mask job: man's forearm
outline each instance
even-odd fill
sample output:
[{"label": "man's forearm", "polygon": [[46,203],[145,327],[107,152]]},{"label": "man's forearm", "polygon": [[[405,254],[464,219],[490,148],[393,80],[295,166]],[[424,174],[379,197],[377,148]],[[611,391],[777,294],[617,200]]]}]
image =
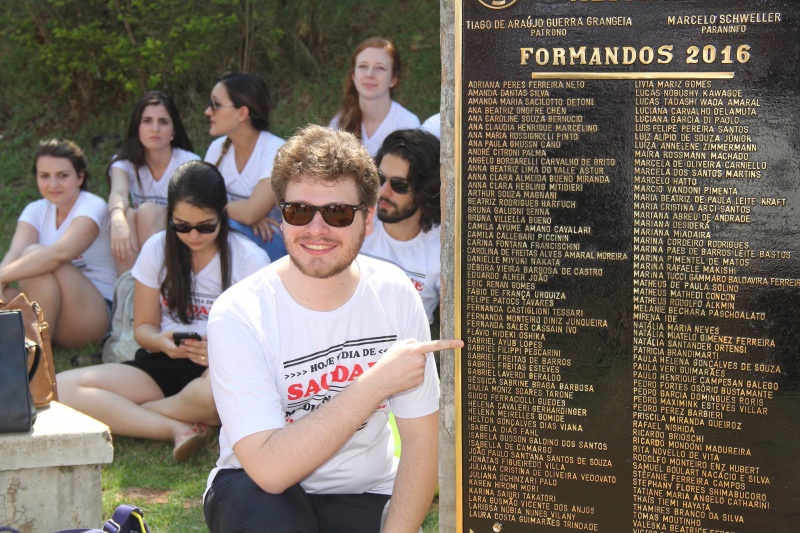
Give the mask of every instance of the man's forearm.
[{"label": "man's forearm", "polygon": [[306,478],[313,471],[333,456],[375,410],[386,397],[364,380],[362,376],[331,400],[300,419],[280,429],[261,432],[244,438],[234,446],[234,450],[248,475],[266,492],[277,494]]},{"label": "man's forearm", "polygon": [[383,533],[416,533],[428,512],[434,495],[438,480],[438,412],[425,417],[414,419],[397,419],[397,424],[401,435],[402,451],[392,495],[390,507]]},{"label": "man's forearm", "polygon": [[[424,379],[428,352],[463,346],[462,341],[446,340],[419,342],[412,339],[395,342],[378,362],[328,402],[300,419],[280,429],[267,430],[244,437],[234,445],[234,452],[249,476],[266,492],[279,493],[302,480],[336,453],[370,415],[385,399],[418,386]],[[432,425],[424,425],[425,445],[422,449],[434,454],[438,448],[438,424],[435,414]],[[417,440],[417,422],[428,417],[404,420],[398,419],[398,428],[405,444],[404,429],[410,443]],[[437,458],[433,458],[433,482],[435,488],[436,466]]]}]

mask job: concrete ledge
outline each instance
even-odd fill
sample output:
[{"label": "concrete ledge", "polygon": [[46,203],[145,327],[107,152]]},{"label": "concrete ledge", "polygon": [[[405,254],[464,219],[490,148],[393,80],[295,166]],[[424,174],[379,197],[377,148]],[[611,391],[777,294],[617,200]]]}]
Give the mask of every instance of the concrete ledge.
[{"label": "concrete ledge", "polygon": [[23,533],[48,533],[56,530],[79,527],[97,527],[101,524],[102,502],[101,476],[103,464],[113,461],[113,450],[109,427],[81,413],[54,401],[50,407],[39,411],[32,432],[0,435],[0,524],[17,528]]},{"label": "concrete ledge", "polygon": [[109,428],[104,424],[58,402],[53,402],[49,407],[38,411],[33,430],[28,433],[4,434],[0,436],[0,447],[3,451],[0,455],[0,471],[5,470],[110,463],[113,459],[113,449]]}]

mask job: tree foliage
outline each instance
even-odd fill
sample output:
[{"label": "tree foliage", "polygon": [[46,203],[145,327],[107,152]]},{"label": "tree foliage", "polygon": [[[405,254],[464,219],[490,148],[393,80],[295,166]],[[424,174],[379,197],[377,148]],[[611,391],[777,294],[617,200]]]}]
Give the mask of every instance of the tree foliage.
[{"label": "tree foliage", "polygon": [[[281,41],[287,31],[310,26],[307,13],[315,13],[316,0],[169,0],[25,0],[6,10],[3,25],[5,37],[18,46],[28,48],[35,59],[33,66],[50,76],[78,107],[102,97],[111,98],[138,95],[149,88],[160,87],[175,91],[191,89],[201,80],[215,79],[221,72],[232,70],[251,70],[268,67],[268,62],[278,56]],[[300,8],[287,4],[303,4]]]}]

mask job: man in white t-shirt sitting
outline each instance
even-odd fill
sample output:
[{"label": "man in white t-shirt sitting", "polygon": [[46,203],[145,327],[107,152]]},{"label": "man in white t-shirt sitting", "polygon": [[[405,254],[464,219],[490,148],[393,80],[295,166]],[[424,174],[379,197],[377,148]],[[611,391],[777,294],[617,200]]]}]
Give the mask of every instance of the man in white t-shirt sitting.
[{"label": "man in white t-shirt sitting", "polygon": [[[417,531],[427,512],[437,483],[439,387],[431,352],[464,346],[460,340],[430,341],[422,302],[408,279],[394,265],[359,255],[362,242],[371,231],[378,187],[377,169],[361,143],[349,133],[310,125],[288,141],[276,155],[271,184],[283,211],[283,230],[288,255],[232,287],[216,300],[208,322],[210,372],[216,405],[221,419],[220,458],[210,475],[204,503],[206,521],[211,532],[286,531],[337,533],[380,532],[383,509],[388,509],[383,532]],[[404,450],[399,462],[394,457],[388,417],[393,412]]]},{"label": "man in white t-shirt sitting", "polygon": [[441,211],[439,194],[440,186],[440,144],[436,136],[419,129],[396,130],[386,138],[376,157],[381,184],[378,197],[377,216],[372,234],[367,237],[361,250],[363,254],[388,261],[400,267],[409,277],[422,298],[429,324],[433,323],[434,313],[438,307],[440,298],[441,245],[440,238]]}]

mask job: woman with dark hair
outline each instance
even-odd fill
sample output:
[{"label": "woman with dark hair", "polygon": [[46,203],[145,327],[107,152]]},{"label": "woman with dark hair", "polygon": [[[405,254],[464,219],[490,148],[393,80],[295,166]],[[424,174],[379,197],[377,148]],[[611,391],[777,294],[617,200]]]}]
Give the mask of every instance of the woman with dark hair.
[{"label": "woman with dark hair", "polygon": [[192,145],[185,130],[175,103],[168,95],[160,91],[148,91],[136,103],[128,127],[127,134],[121,150],[114,157],[107,171],[110,178],[109,209],[111,217],[111,235],[112,247],[119,273],[131,268],[142,244],[152,235],[164,229],[168,182],[174,171],[184,162],[200,159],[193,151]]},{"label": "woman with dark hair", "polygon": [[268,87],[263,80],[252,74],[239,72],[226,74],[220,77],[212,90],[209,104],[204,112],[208,118],[210,135],[219,137],[209,147],[204,160],[217,166],[225,179],[230,202],[228,208],[232,227],[246,235],[268,253],[272,261],[287,255],[279,225],[281,215],[270,185],[270,179],[275,153],[286,141],[268,132],[270,107]]},{"label": "woman with dark hair", "polygon": [[419,118],[392,99],[393,93],[400,80],[400,55],[392,42],[379,37],[374,37],[364,41],[357,46],[344,81],[344,95],[341,109],[329,124],[331,128],[344,130],[353,134],[363,142],[370,155],[374,158],[387,135],[398,129],[415,128],[420,126]]},{"label": "woman with dark hair", "polygon": [[[22,291],[39,303],[45,313],[54,342],[66,348],[100,341],[108,329],[110,320],[110,304],[116,275],[109,242],[109,220],[106,201],[86,190],[89,174],[82,150],[70,140],[51,139],[40,142],[35,154],[33,169],[42,199],[33,202],[26,206],[18,220],[11,244],[0,265],[0,294],[7,303]],[[9,287],[11,282],[17,282],[19,287]]]},{"label": "woman with dark hair", "polygon": [[132,272],[136,282],[134,297],[134,337],[141,347],[134,360],[119,364],[106,364],[72,370],[57,374],[61,402],[108,424],[113,434],[174,441],[173,458],[179,462],[185,460],[200,447],[207,437],[208,425],[219,425],[208,377],[206,330],[208,313],[215,300],[226,288],[268,264],[270,260],[263,251],[241,235],[228,231],[227,196],[223,178],[214,166],[200,161],[192,161],[179,166],[169,184],[167,209],[168,223],[165,231],[155,234],[144,244]]}]

